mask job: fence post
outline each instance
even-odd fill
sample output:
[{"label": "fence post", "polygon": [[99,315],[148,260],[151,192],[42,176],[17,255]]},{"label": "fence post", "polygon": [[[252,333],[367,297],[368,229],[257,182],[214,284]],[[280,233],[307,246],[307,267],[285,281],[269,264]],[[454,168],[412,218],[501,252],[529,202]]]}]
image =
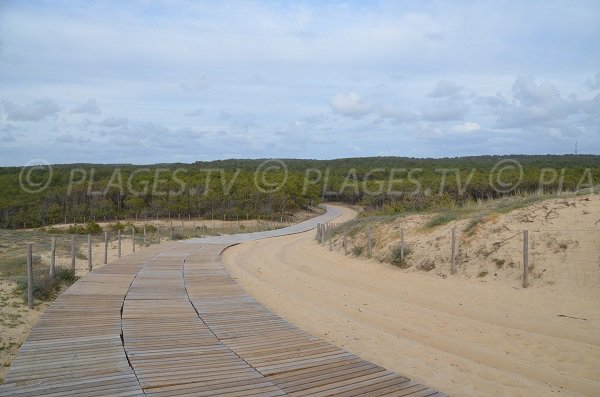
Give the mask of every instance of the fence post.
[{"label": "fence post", "polygon": [[319,240],[320,230],[320,225],[322,224],[318,223],[317,222],[316,233],[316,238],[314,238],[318,241]]},{"label": "fence post", "polygon": [[91,234],[88,234],[87,238],[88,248],[88,272],[91,272],[92,270],[92,249]]},{"label": "fence post", "polygon": [[33,309],[33,285],[32,252],[32,243],[27,243],[27,276],[28,292],[27,297],[28,295],[28,305],[29,309]]},{"label": "fence post", "polygon": [[121,258],[121,230],[118,230],[118,258]]},{"label": "fence post", "polygon": [[456,272],[456,263],[455,259],[456,245],[456,229],[454,226],[451,230],[451,274],[455,274]]},{"label": "fence post", "polygon": [[52,279],[54,277],[55,269],[55,263],[56,243],[56,237],[52,237],[51,243],[50,262],[49,277]]},{"label": "fence post", "polygon": [[144,224],[143,227],[143,242],[145,248],[147,246],[146,233],[146,224]]},{"label": "fence post", "polygon": [[71,267],[72,271],[75,271],[75,236],[73,235],[71,235]]},{"label": "fence post", "polygon": [[368,240],[368,257],[370,258],[372,255],[372,237],[371,228],[369,224],[367,227],[367,228],[368,237],[367,235]]},{"label": "fence post", "polygon": [[196,237],[196,222],[194,219],[193,224],[193,237]]},{"label": "fence post", "polygon": [[524,230],[523,233],[523,284],[523,288],[527,288],[528,286],[528,239],[528,230]]},{"label": "fence post", "polygon": [[329,246],[329,251],[332,251],[332,241],[331,230],[328,234]]},{"label": "fence post", "polygon": [[157,236],[158,244],[162,243],[161,242],[160,229],[160,222],[157,226]]},{"label": "fence post", "polygon": [[104,232],[104,264],[107,264],[108,254],[108,232]]},{"label": "fence post", "polygon": [[172,241],[173,239],[173,223],[174,222],[170,221],[170,237]]},{"label": "fence post", "polygon": [[132,252],[136,253],[135,252],[135,247],[136,249],[135,240],[135,226],[133,226],[132,229]]},{"label": "fence post", "polygon": [[181,234],[183,238],[184,232],[184,222],[182,219],[181,224]]}]

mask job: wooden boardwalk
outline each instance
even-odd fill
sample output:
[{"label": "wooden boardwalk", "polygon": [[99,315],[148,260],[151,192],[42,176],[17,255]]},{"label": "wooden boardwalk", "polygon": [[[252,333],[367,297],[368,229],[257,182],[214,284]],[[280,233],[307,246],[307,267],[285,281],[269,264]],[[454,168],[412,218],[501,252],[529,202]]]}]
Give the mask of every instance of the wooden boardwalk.
[{"label": "wooden boardwalk", "polygon": [[41,317],[13,363],[0,390],[1,396],[57,396],[68,395],[91,396],[318,396],[445,396],[443,394],[369,362],[306,333],[271,312],[247,294],[230,276],[220,261],[220,254],[230,244],[171,243],[153,246],[96,270],[75,283],[52,304]]}]

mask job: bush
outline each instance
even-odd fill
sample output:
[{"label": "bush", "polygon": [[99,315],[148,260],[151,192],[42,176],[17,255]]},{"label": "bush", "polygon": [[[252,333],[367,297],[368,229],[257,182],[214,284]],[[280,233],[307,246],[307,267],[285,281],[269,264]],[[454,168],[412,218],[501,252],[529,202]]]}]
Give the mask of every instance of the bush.
[{"label": "bush", "polygon": [[443,213],[445,214],[440,214],[435,216],[428,221],[425,226],[426,228],[430,228],[446,224],[456,219],[456,215],[452,213]]},{"label": "bush", "polygon": [[401,268],[407,268],[411,266],[407,262],[407,257],[411,254],[412,250],[405,243],[404,248],[404,258],[402,258],[402,248],[401,243],[392,248],[390,256],[391,258],[391,263]]},{"label": "bush", "polygon": [[[50,278],[47,272],[35,272],[33,276],[33,297],[38,300],[45,301],[53,299],[60,290],[63,285],[68,286],[75,282],[77,278],[72,270],[56,266],[54,278]],[[22,276],[17,278],[16,283],[17,283],[16,292],[22,296],[24,300],[27,300],[27,276]]]},{"label": "bush", "polygon": [[468,236],[473,236],[477,230],[477,226],[483,221],[483,218],[479,217],[470,220],[464,231]]},{"label": "bush", "polygon": [[353,246],[351,250],[352,254],[355,256],[360,256],[362,254],[363,248],[358,246]]},{"label": "bush", "polygon": [[66,232],[69,234],[75,234],[79,235],[96,234],[100,233],[104,230],[95,222],[91,221],[84,225],[86,226],[77,224],[70,225]]},{"label": "bush", "polygon": [[188,237],[178,232],[174,232],[172,236],[172,240],[180,240],[187,239]]}]

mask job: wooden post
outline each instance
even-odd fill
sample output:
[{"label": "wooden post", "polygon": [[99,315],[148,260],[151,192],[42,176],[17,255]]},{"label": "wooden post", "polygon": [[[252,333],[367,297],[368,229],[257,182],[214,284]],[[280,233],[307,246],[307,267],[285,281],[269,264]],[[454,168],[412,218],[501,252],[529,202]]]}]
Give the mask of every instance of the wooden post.
[{"label": "wooden post", "polygon": [[173,239],[173,223],[174,222],[170,221],[170,237],[172,241]]},{"label": "wooden post", "polygon": [[108,254],[108,232],[104,232],[104,264],[107,264]]},{"label": "wooden post", "polygon": [[32,243],[27,243],[27,280],[28,290],[27,294],[28,298],[28,305],[29,309],[33,309],[33,280],[32,257]]},{"label": "wooden post", "polygon": [[52,279],[54,277],[55,269],[55,264],[56,244],[56,237],[53,237],[51,241],[50,263],[49,276]]},{"label": "wooden post", "polygon": [[135,226],[133,226],[132,229],[132,252],[136,253],[135,252],[136,247],[135,240]]},{"label": "wooden post", "polygon": [[75,271],[75,236],[73,235],[71,235],[71,267],[72,271]]},{"label": "wooden post", "polygon": [[184,232],[184,222],[182,219],[181,224],[181,234],[183,238]]},{"label": "wooden post", "polygon": [[88,272],[91,272],[92,270],[92,249],[91,234],[88,234],[87,238],[88,248]]},{"label": "wooden post", "polygon": [[144,224],[143,227],[143,244],[145,248],[147,245],[147,237],[146,228],[146,224]]},{"label": "wooden post", "polygon": [[523,288],[527,288],[528,286],[528,245],[529,247],[528,240],[528,230],[524,230],[523,233]]},{"label": "wooden post", "polygon": [[157,226],[157,236],[158,244],[162,243],[161,242],[160,227],[160,223],[158,223]]},{"label": "wooden post", "polygon": [[405,261],[404,260],[404,230],[402,227],[400,231],[401,243],[400,252],[401,262]]},{"label": "wooden post", "polygon": [[455,258],[456,248],[456,229],[454,226],[451,230],[451,274],[455,274],[456,272],[456,262]]},{"label": "wooden post", "polygon": [[118,230],[118,258],[121,258],[121,230]]},{"label": "wooden post", "polygon": [[331,230],[328,234],[329,246],[329,251],[332,251],[332,241]]},{"label": "wooden post", "polygon": [[317,223],[316,232],[316,240],[319,241],[320,236],[320,232],[321,224],[319,223]]},{"label": "wooden post", "polygon": [[372,254],[372,237],[371,228],[369,224],[367,227],[368,228],[367,231],[368,237],[367,235],[368,241],[368,257],[370,258]]}]

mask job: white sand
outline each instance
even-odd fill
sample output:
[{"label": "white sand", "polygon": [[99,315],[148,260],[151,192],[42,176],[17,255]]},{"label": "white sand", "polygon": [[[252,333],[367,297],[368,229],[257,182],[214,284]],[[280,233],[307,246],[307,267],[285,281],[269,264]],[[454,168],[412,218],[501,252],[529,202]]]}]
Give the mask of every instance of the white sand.
[{"label": "white sand", "polygon": [[[247,243],[230,248],[223,254],[227,268],[247,291],[284,318],[310,332],[378,364],[406,375],[455,396],[600,396],[600,301],[597,288],[578,293],[572,288],[534,281],[532,288],[520,289],[517,273],[508,272],[497,282],[484,280],[465,271],[460,275],[443,278],[434,274],[400,269],[377,261],[346,257],[338,250],[330,252],[327,246],[319,246],[314,239],[314,231],[301,234]],[[346,219],[354,215],[351,210],[345,210]],[[447,272],[447,264],[440,265],[442,272]],[[585,320],[559,316],[563,314]],[[439,253],[431,246],[433,256]]]}]

